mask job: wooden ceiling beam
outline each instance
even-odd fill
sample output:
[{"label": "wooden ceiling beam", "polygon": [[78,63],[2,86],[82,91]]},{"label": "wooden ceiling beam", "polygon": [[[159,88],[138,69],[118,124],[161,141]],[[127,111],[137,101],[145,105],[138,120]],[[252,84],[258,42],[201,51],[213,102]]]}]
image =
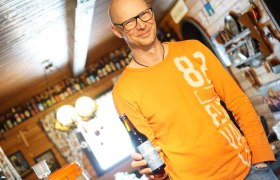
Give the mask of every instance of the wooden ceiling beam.
[{"label": "wooden ceiling beam", "polygon": [[96,1],[94,0],[77,0],[77,5],[75,13],[75,25],[74,46],[74,55],[72,65],[73,76],[77,76],[84,72],[87,57],[89,42],[91,31],[91,27],[94,11],[94,9]]}]

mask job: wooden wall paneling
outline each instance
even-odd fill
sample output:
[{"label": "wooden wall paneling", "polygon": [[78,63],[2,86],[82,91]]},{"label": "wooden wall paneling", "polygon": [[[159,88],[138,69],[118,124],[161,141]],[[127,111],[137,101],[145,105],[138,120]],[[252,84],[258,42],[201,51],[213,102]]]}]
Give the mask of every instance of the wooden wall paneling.
[{"label": "wooden wall paneling", "polygon": [[[18,151],[19,150],[23,153],[27,161],[31,167],[36,164],[34,158],[49,149],[52,149],[53,152],[58,161],[61,166],[65,164],[66,162],[65,160],[54,145],[50,140],[47,135],[38,123],[34,122],[31,124],[24,124],[20,129],[20,130],[9,135],[9,137],[5,139],[0,141],[0,143],[4,151],[8,156]],[[26,179],[36,179],[36,174],[32,171],[29,175],[24,178]]]},{"label": "wooden wall paneling", "polygon": [[[12,75],[9,79],[14,82],[13,88],[8,91],[10,92],[14,92],[13,98],[11,103],[11,97],[6,94],[6,96],[1,99],[0,110],[0,112],[3,112],[9,109],[14,105],[16,104],[18,105],[30,99],[34,95],[44,91],[46,89],[47,89],[48,85],[51,86],[57,83],[62,81],[66,77],[71,77],[71,75],[70,68],[66,67],[59,69],[61,70],[50,74],[48,74],[48,81],[52,83],[48,84],[47,83],[45,79],[46,78],[34,79],[33,79],[28,76],[26,76],[26,82],[29,85],[19,84],[16,83],[19,79],[16,78],[20,72],[14,72],[10,74]],[[39,75],[40,73],[43,77],[44,72],[43,67],[39,65],[37,68],[39,69]],[[1,79],[0,83],[4,85],[6,84],[7,80],[8,79]],[[17,89],[21,89],[21,93],[16,93]],[[32,72],[28,71],[30,72],[24,72],[31,74],[36,72]],[[20,66],[24,68],[24,65]],[[23,68],[23,70],[21,72],[25,70]]]},{"label": "wooden wall paneling", "polygon": [[[62,167],[66,162],[66,161],[59,152],[58,150],[48,137],[44,130],[39,121],[42,118],[47,114],[53,111],[59,107],[65,104],[72,104],[82,95],[93,97],[97,96],[111,88],[112,88],[113,84],[112,78],[120,74],[123,70],[119,70],[107,76],[100,81],[91,86],[87,87],[80,92],[73,95],[38,114],[16,126],[8,131],[4,133],[4,139],[0,139],[0,144],[4,151],[7,155],[11,155],[19,150],[23,153],[30,166],[33,166],[35,163],[34,158],[40,154],[48,150],[48,149],[52,149],[57,159]],[[96,174],[92,166],[87,158],[85,154],[83,154],[83,162],[85,162],[84,166],[88,171],[94,180],[96,175]],[[25,179],[30,180],[38,179],[37,178],[33,170]]]}]

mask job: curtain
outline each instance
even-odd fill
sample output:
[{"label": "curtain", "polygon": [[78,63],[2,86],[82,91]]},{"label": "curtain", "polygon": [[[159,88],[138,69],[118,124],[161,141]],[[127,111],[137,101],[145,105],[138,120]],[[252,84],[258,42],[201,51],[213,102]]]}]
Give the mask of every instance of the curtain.
[{"label": "curtain", "polygon": [[22,179],[8,159],[3,151],[1,147],[0,148],[0,169],[4,175],[8,180],[20,180]]},{"label": "curtain", "polygon": [[54,128],[56,126],[54,126],[56,121],[55,112],[53,111],[40,120],[45,131],[50,139],[55,145],[59,151],[66,160],[68,163],[77,161],[87,176],[89,177],[89,172],[88,174],[83,166],[83,154],[80,143],[77,137],[75,130],[74,130],[67,132],[63,132]]}]

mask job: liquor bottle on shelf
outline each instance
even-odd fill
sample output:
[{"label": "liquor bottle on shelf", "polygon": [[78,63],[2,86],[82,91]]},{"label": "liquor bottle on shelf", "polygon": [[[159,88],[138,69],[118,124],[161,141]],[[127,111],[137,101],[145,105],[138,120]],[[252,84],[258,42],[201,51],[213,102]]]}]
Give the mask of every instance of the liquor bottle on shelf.
[{"label": "liquor bottle on shelf", "polygon": [[25,120],[26,118],[26,117],[23,110],[22,106],[18,106],[16,109],[16,110],[18,113],[21,119],[21,122]]},{"label": "liquor bottle on shelf", "polygon": [[5,131],[4,127],[1,123],[0,125],[0,134],[4,133]]},{"label": "liquor bottle on shelf", "polygon": [[109,72],[106,67],[106,65],[104,59],[101,59],[100,63],[102,68],[102,72],[103,72],[105,78],[109,73]]},{"label": "liquor bottle on shelf", "polygon": [[61,89],[61,93],[64,98],[65,99],[70,96],[70,95],[67,90],[67,86],[65,82],[66,81],[61,81],[60,83]]},{"label": "liquor bottle on shelf", "polygon": [[86,80],[85,76],[79,76],[78,78],[80,82],[79,85],[80,83],[81,89],[87,88],[86,87],[88,86]]},{"label": "liquor bottle on shelf", "polygon": [[114,63],[114,59],[113,61],[114,57],[114,53],[112,52],[110,52],[108,56],[110,66],[113,71],[116,71],[117,69]]},{"label": "liquor bottle on shelf", "polygon": [[0,124],[0,134],[4,133],[5,131],[3,124]]},{"label": "liquor bottle on shelf", "polygon": [[39,96],[40,101],[42,104],[45,110],[46,109],[48,108],[47,100],[45,98],[44,93],[40,93]]},{"label": "liquor bottle on shelf", "polygon": [[87,69],[87,73],[86,80],[88,86],[92,85],[94,83],[91,78],[91,73],[90,75],[89,69]]},{"label": "liquor bottle on shelf", "polygon": [[32,105],[32,110],[34,114],[34,115],[40,112],[40,111],[36,103],[35,97],[32,97],[30,101],[31,107]]},{"label": "liquor bottle on shelf", "polygon": [[26,106],[25,108],[24,106],[23,111],[26,118],[24,119],[27,119],[31,117],[31,113]]},{"label": "liquor bottle on shelf", "polygon": [[101,65],[102,68],[101,69],[103,75],[102,78],[107,76],[108,74],[105,68],[105,66]]},{"label": "liquor bottle on shelf", "polygon": [[60,99],[62,100],[66,99],[66,95],[64,91],[65,90],[64,86],[65,85],[61,83],[63,82],[61,82],[57,84],[58,89],[57,87],[58,92],[57,90]]},{"label": "liquor bottle on shelf", "polygon": [[123,54],[120,49],[115,49],[114,54],[115,52],[115,56],[119,58],[124,56],[123,55]]},{"label": "liquor bottle on shelf", "polygon": [[130,48],[127,46],[125,46],[126,57],[128,57],[128,56],[131,52]]},{"label": "liquor bottle on shelf", "polygon": [[87,87],[88,86],[89,86],[93,84],[93,83],[90,78],[90,75],[88,67],[86,70],[85,68],[85,71],[82,77],[83,80]]},{"label": "liquor bottle on shelf", "polygon": [[70,89],[68,91],[70,92],[71,89],[71,93],[68,94],[72,94],[71,95],[76,93],[77,91],[75,87],[75,82],[74,78],[70,77],[69,80],[68,78],[69,84],[65,86],[67,86],[66,90],[69,86]]},{"label": "liquor bottle on shelf", "polygon": [[53,105],[51,100],[49,90],[48,89],[44,92],[44,96],[46,97],[44,97],[46,104],[47,107],[51,107]]},{"label": "liquor bottle on shelf", "polygon": [[95,68],[92,64],[89,68],[89,78],[91,81],[93,85],[96,81],[96,77],[97,75],[95,71]]},{"label": "liquor bottle on shelf", "polygon": [[164,168],[166,166],[157,151],[156,151],[151,143],[145,135],[138,131],[125,114],[123,114],[119,117],[129,134],[132,143],[136,150],[141,154],[142,154],[143,158],[147,161],[148,167],[152,169],[152,172],[155,177],[155,179],[161,179],[161,180],[165,179],[169,179],[167,174]]},{"label": "liquor bottle on shelf", "polygon": [[121,50],[117,49],[113,52],[115,52],[115,55],[117,60],[120,65],[119,69],[120,69],[126,66],[126,62],[124,60],[124,54]]},{"label": "liquor bottle on shelf", "polygon": [[108,73],[109,74],[113,72],[113,69],[111,67],[109,58],[105,56],[104,58],[103,58],[106,70]]},{"label": "liquor bottle on shelf", "polygon": [[2,113],[0,116],[0,125],[1,123],[3,130],[4,128],[4,133],[6,130],[7,132],[9,128],[8,127],[5,121],[5,117]]},{"label": "liquor bottle on shelf", "polygon": [[127,65],[125,59],[125,57],[121,57],[120,62],[121,66],[124,67]]},{"label": "liquor bottle on shelf", "polygon": [[116,68],[116,70],[117,70],[121,69],[121,65],[119,61],[121,61],[119,59],[118,52],[117,51],[111,52],[112,53],[111,57],[113,58],[111,59],[114,64]]},{"label": "liquor bottle on shelf", "polygon": [[22,120],[19,114],[16,110],[17,109],[13,107],[11,110],[15,120],[18,122],[16,123],[21,123],[22,121]]},{"label": "liquor bottle on shelf", "polygon": [[96,65],[97,67],[97,75],[100,79],[104,77],[104,74],[102,68],[103,68],[99,60]]},{"label": "liquor bottle on shelf", "polygon": [[80,87],[80,90],[84,89],[86,86],[84,82],[81,77],[81,76],[77,77],[76,76],[76,81],[77,81]]},{"label": "liquor bottle on shelf", "polygon": [[127,56],[125,59],[126,64],[128,65],[130,62],[129,58]]},{"label": "liquor bottle on shelf", "polygon": [[61,101],[61,99],[59,95],[59,91],[57,90],[60,90],[56,87],[59,85],[56,85],[58,84],[54,85],[53,90],[53,95],[56,102],[57,103]]},{"label": "liquor bottle on shelf", "polygon": [[36,115],[36,114],[35,110],[33,110],[32,106],[29,100],[27,103],[26,101],[26,105],[25,105],[30,114],[30,117]]},{"label": "liquor bottle on shelf", "polygon": [[70,95],[74,94],[71,87],[72,86],[71,83],[71,79],[69,78],[65,80],[66,88],[66,90],[69,96],[72,96]]},{"label": "liquor bottle on shelf", "polygon": [[53,86],[49,87],[49,93],[51,101],[53,105],[57,103],[55,97],[55,92],[53,87],[51,87]]},{"label": "liquor bottle on shelf", "polygon": [[129,64],[132,60],[133,59],[132,52],[130,51],[127,56],[127,60],[126,60],[128,63]]},{"label": "liquor bottle on shelf", "polygon": [[10,113],[6,112],[5,115],[5,122],[9,130],[10,129],[14,127],[14,125],[12,121],[9,117],[8,114]]},{"label": "liquor bottle on shelf", "polygon": [[8,128],[12,128],[18,124],[16,120],[15,120],[11,111],[7,111],[9,112],[6,112],[6,122],[8,126]]},{"label": "liquor bottle on shelf", "polygon": [[39,111],[41,111],[41,112],[45,110],[45,108],[43,104],[43,101],[42,103],[39,95],[38,93],[35,97],[37,108],[38,106]]},{"label": "liquor bottle on shelf", "polygon": [[95,75],[96,81],[96,82],[100,81],[101,77],[100,77],[98,69],[98,63],[95,63],[94,66],[94,70],[96,77]]},{"label": "liquor bottle on shelf", "polygon": [[5,122],[5,118],[4,115],[1,114],[0,117],[1,133],[3,133],[8,130],[8,128]]},{"label": "liquor bottle on shelf", "polygon": [[77,92],[81,90],[81,86],[80,86],[78,78],[74,78],[74,82],[73,80],[74,84],[74,87],[76,91]]}]

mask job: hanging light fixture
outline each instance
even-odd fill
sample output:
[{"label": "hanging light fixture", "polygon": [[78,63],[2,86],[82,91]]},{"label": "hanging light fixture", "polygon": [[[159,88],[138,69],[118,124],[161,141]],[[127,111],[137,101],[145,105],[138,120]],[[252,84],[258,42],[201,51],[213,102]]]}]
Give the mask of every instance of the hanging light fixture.
[{"label": "hanging light fixture", "polygon": [[69,105],[64,105],[60,107],[57,112],[56,117],[59,122],[64,126],[74,126],[77,121],[77,119],[78,119],[76,110],[73,106]]},{"label": "hanging light fixture", "polygon": [[86,96],[81,96],[83,97],[78,98],[76,102],[74,107],[71,105],[64,105],[60,107],[57,111],[56,116],[57,121],[55,124],[55,128],[64,131],[68,131],[74,128],[76,128],[80,120],[89,121],[87,120],[93,119],[96,113],[98,107],[95,101],[91,98]]},{"label": "hanging light fixture", "polygon": [[[71,105],[64,105],[58,108],[57,112],[56,113],[56,117],[57,121],[55,123],[55,128],[64,131],[68,131],[72,129],[77,127],[79,121],[82,120],[87,121],[93,118],[95,115],[98,107],[96,103],[92,98],[85,96],[80,96],[82,97],[78,98],[75,104],[75,108]],[[50,88],[48,78],[48,73],[53,72],[55,67],[53,63],[50,59],[47,59],[41,62],[44,68],[44,75],[48,90],[49,95],[51,96]],[[66,78],[65,74],[60,69],[56,67],[62,75],[65,79]]]},{"label": "hanging light fixture", "polygon": [[76,108],[77,113],[81,118],[83,120],[87,120],[85,121],[92,119],[95,115],[95,113],[97,109],[97,105],[95,101],[91,98],[86,96],[82,96],[76,101],[75,106],[75,110]]}]

